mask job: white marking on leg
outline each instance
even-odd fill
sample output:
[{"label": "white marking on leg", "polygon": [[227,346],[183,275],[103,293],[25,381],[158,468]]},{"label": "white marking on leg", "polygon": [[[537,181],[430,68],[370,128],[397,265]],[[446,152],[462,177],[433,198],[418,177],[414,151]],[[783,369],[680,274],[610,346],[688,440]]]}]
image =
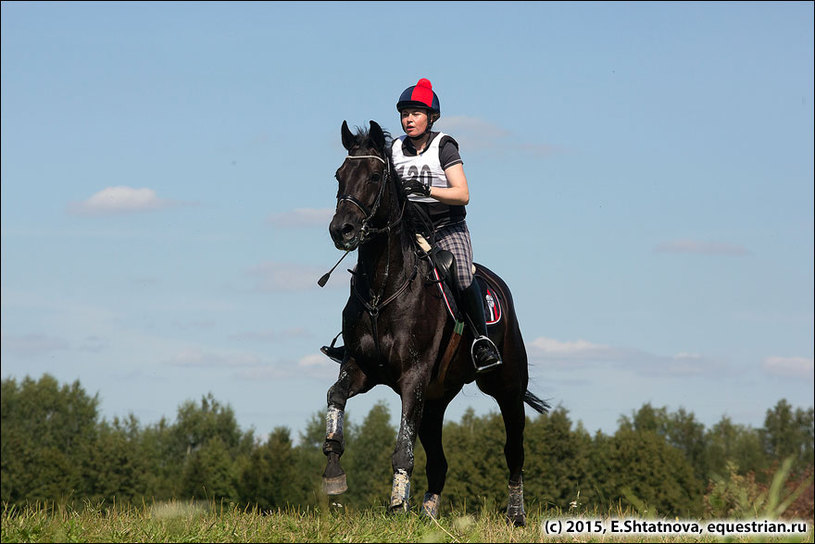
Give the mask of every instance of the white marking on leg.
[{"label": "white marking on leg", "polygon": [[407,507],[409,497],[410,487],[409,477],[404,469],[397,469],[394,474],[391,501],[391,507],[403,505]]},{"label": "white marking on leg", "polygon": [[343,421],[344,411],[333,406],[329,406],[326,416],[326,436],[329,437],[336,435],[342,435],[343,431]]}]

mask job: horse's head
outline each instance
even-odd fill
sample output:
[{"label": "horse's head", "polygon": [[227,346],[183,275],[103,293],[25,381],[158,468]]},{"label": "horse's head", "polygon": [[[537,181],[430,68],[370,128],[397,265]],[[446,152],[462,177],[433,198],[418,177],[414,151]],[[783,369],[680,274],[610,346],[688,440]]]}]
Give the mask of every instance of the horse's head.
[{"label": "horse's head", "polygon": [[348,154],[335,175],[338,182],[337,205],[335,213],[329,226],[329,232],[337,248],[343,250],[353,250],[366,241],[367,236],[378,230],[376,225],[388,222],[390,193],[386,190],[390,175],[390,164],[386,144],[386,134],[376,122],[370,120],[370,130],[352,134],[344,120],[341,128],[342,142]]}]

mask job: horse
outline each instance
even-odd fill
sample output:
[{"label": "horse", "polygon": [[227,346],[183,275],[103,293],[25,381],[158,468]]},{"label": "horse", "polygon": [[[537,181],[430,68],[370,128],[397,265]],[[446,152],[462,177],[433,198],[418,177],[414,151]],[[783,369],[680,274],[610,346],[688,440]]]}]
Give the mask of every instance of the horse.
[{"label": "horse", "polygon": [[328,228],[335,247],[347,253],[358,249],[358,261],[351,278],[351,292],[342,313],[342,333],[345,349],[337,380],[327,391],[326,436],[322,449],[328,460],[323,475],[323,491],[332,496],[347,491],[346,475],[339,461],[344,451],[343,418],[347,400],[380,384],[387,385],[401,397],[400,425],[392,458],[393,480],[388,512],[409,511],[410,480],[414,467],[414,449],[417,437],[426,451],[428,489],[422,501],[421,514],[437,518],[448,466],[442,446],[442,429],[446,407],[467,383],[476,382],[480,390],[497,400],[506,430],[505,457],[509,471],[506,521],[519,527],[526,524],[523,493],[525,402],[539,413],[545,413],[550,405],[527,390],[528,379],[527,356],[509,288],[495,273],[475,262],[476,276],[486,280],[501,304],[502,321],[488,327],[490,337],[499,349],[504,363],[484,374],[477,374],[468,349],[457,349],[457,341],[469,346],[473,340],[471,327],[461,328],[462,323],[451,316],[438,286],[438,271],[428,253],[417,247],[417,217],[394,172],[390,149],[391,135],[372,120],[369,129],[359,128],[355,135],[344,120],[341,129],[342,143],[348,154],[334,175],[338,182],[336,210]]}]

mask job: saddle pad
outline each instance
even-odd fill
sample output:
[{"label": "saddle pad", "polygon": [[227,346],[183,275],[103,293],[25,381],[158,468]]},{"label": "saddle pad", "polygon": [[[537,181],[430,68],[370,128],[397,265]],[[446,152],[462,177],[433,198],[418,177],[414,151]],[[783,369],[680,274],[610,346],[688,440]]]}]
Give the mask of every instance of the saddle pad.
[{"label": "saddle pad", "polygon": [[[479,275],[474,275],[474,281],[478,281],[482,295],[482,303],[484,311],[485,320],[487,325],[495,325],[501,320],[502,314],[502,308],[500,298],[494,289],[487,280]],[[433,274],[437,282],[438,287],[443,298],[449,314],[455,319],[459,319],[459,310],[451,290],[446,282],[440,281],[440,277],[436,268],[434,266]]]}]

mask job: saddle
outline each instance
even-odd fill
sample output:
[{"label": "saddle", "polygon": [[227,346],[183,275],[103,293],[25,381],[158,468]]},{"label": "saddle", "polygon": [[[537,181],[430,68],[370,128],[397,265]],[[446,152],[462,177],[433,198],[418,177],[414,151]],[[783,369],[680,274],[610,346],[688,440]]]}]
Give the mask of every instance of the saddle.
[{"label": "saddle", "polygon": [[[431,279],[436,283],[448,313],[455,323],[453,333],[449,340],[443,355],[434,368],[431,380],[426,391],[428,398],[437,398],[443,395],[445,381],[449,365],[458,349],[463,332],[465,318],[463,312],[458,306],[455,295],[455,259],[451,252],[435,248],[427,253],[432,263]],[[499,323],[502,317],[502,305],[496,289],[489,280],[480,274],[478,267],[474,262],[473,267],[474,281],[478,281],[482,295],[482,306],[484,310],[486,324],[488,328]]]},{"label": "saddle", "polygon": [[[455,321],[463,321],[463,315],[457,304],[455,293],[455,257],[451,252],[437,248],[432,248],[425,251],[430,258],[433,266],[432,275],[437,284],[449,314]],[[483,298],[482,302],[486,324],[489,326],[497,324],[501,319],[502,315],[501,301],[496,292],[496,288],[488,280],[480,274],[477,266],[474,262],[473,267],[474,281],[478,281]]]}]

